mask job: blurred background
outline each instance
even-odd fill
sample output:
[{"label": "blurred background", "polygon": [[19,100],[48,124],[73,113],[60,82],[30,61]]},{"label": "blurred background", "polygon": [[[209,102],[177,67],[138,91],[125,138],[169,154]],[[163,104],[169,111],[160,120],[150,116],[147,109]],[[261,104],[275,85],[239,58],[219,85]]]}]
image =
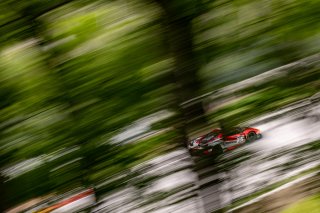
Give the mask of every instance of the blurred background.
[{"label": "blurred background", "polygon": [[[0,212],[237,212],[290,212],[320,209],[320,177],[319,173],[320,151],[320,111],[319,107],[320,75],[320,0],[278,0],[190,0],[186,1],[146,0],[34,0],[24,1],[2,0],[0,4],[1,17],[0,26]],[[215,158],[191,157],[186,147],[187,141],[219,126],[222,121],[225,126],[248,125],[256,127],[262,131],[263,139]]]}]

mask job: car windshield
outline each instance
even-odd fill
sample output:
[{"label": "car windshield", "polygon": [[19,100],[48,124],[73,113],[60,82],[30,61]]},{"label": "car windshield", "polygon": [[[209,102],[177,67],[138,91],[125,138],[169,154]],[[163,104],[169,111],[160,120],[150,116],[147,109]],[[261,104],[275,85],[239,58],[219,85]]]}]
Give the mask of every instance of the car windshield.
[{"label": "car windshield", "polygon": [[212,132],[211,132],[204,136],[204,137],[201,142],[201,143],[205,143],[209,141],[218,136],[219,132],[218,131],[214,131]]}]

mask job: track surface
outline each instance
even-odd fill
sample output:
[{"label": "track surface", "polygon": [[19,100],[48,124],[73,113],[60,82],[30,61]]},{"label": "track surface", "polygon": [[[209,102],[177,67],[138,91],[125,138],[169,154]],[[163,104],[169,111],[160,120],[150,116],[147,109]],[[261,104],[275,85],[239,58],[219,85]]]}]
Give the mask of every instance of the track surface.
[{"label": "track surface", "polygon": [[263,138],[252,143],[245,145],[227,153],[211,162],[207,159],[194,158],[197,166],[196,170],[199,175],[200,195],[203,201],[206,212],[212,212],[225,207],[235,200],[246,196],[271,184],[287,178],[307,169],[319,165],[320,159],[320,155],[319,150],[304,150],[310,142],[320,139],[320,120],[312,116],[309,116],[309,112],[318,110],[318,106],[311,106],[296,110],[292,110],[292,112],[275,117],[267,122],[252,126],[259,128],[262,132]]}]

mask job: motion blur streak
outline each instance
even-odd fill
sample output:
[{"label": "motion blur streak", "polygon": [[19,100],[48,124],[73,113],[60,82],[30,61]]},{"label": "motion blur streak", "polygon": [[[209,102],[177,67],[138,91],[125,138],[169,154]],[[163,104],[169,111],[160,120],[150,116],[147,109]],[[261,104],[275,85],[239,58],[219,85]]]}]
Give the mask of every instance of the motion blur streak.
[{"label": "motion blur streak", "polygon": [[[319,202],[320,98],[320,0],[258,0],[254,1],[238,0],[169,0],[90,0],[33,0],[25,1],[1,0],[0,8],[0,212],[189,212],[293,212],[303,209],[316,209]],[[192,156],[187,147],[191,141],[217,128],[221,130],[220,146],[199,143],[199,147],[207,156]],[[228,143],[226,132],[247,127],[257,128],[259,132],[236,133],[228,138],[238,147],[227,152],[221,148]]]}]

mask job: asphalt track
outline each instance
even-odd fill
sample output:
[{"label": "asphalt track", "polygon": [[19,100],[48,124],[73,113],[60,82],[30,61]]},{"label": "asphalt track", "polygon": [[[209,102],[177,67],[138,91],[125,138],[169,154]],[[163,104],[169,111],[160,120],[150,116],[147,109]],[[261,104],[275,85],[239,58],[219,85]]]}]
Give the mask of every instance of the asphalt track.
[{"label": "asphalt track", "polygon": [[320,155],[319,151],[308,151],[301,150],[309,143],[320,139],[320,120],[312,116],[309,116],[310,112],[320,109],[318,106],[309,106],[301,108],[294,108],[283,113],[279,113],[271,119],[266,119],[267,121],[259,121],[256,125],[254,120],[250,125],[259,128],[262,132],[263,138],[252,143],[243,146],[224,154],[211,162],[207,159],[194,158],[197,166],[196,170],[199,176],[200,194],[206,212],[213,212],[228,206],[231,202],[255,192],[260,189],[274,183],[320,164]]}]

